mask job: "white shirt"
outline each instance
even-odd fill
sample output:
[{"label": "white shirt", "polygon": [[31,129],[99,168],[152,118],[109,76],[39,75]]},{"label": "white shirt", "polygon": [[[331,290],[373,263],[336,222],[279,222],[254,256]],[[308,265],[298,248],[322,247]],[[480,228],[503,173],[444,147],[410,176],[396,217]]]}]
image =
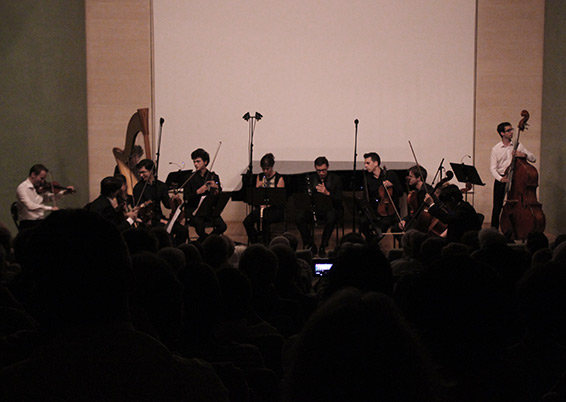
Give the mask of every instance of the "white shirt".
[{"label": "white shirt", "polygon": [[[514,145],[512,141],[508,146],[504,145],[502,141],[500,141],[491,149],[491,157],[490,170],[492,175],[497,181],[501,181],[501,179],[504,175],[506,170],[510,165],[513,158],[512,154]],[[529,152],[520,142],[516,151],[524,153],[527,155],[527,161],[532,163],[536,162],[535,155]]]},{"label": "white shirt", "polygon": [[53,193],[49,192],[42,194],[37,193],[36,189],[28,178],[18,186],[16,191],[19,220],[36,220],[43,219],[46,211],[53,210],[52,206],[43,204],[53,199]]}]

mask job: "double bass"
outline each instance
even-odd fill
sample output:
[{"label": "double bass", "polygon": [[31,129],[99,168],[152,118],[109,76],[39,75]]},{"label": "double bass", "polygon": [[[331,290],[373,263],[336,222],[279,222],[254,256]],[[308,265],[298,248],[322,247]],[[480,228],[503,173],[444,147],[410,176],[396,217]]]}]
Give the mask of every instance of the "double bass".
[{"label": "double bass", "polygon": [[[506,187],[506,201],[503,208],[500,223],[502,232],[511,240],[526,240],[529,233],[538,232],[543,232],[545,228],[545,216],[542,210],[542,205],[537,201],[536,190],[538,186],[538,172],[536,168],[529,163],[526,159],[513,156],[512,162],[508,168],[506,174],[508,181]],[[517,137],[513,150],[514,154],[518,149],[520,132],[524,131],[530,116],[527,110],[523,110],[521,113],[522,118],[519,123]]]}]

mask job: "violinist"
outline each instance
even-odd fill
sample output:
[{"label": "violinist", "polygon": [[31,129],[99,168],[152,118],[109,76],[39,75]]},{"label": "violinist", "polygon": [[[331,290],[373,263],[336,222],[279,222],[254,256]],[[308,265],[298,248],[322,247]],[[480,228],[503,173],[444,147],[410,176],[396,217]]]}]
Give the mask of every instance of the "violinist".
[{"label": "violinist", "polygon": [[119,173],[118,173],[113,176],[120,180],[122,184],[120,191],[116,197],[118,202],[119,209],[123,210],[125,214],[130,211],[134,209],[133,196],[127,193],[127,180],[125,176]]},{"label": "violinist", "polygon": [[[256,227],[261,227],[264,237],[264,242],[269,238],[268,230],[270,224],[283,221],[285,215],[283,206],[262,206],[258,208],[254,208],[250,214],[245,218],[243,222],[248,238],[249,244],[258,243],[260,232]],[[280,174],[274,170],[275,159],[273,153],[267,153],[260,159],[260,165],[263,173],[258,175],[256,181],[256,188],[264,187],[269,188],[285,188],[285,183],[284,179]]]},{"label": "violinist", "polygon": [[195,173],[185,185],[183,191],[186,205],[185,210],[185,215],[187,223],[194,227],[199,237],[197,241],[202,242],[207,236],[205,229],[207,225],[212,226],[214,234],[223,234],[227,228],[225,223],[220,215],[216,215],[213,210],[214,206],[213,202],[204,202],[208,197],[211,201],[222,191],[219,176],[215,173],[208,170],[208,165],[210,161],[209,153],[202,148],[198,148],[191,153],[191,157],[195,169]]},{"label": "violinist", "polygon": [[85,206],[85,209],[98,214],[115,225],[121,232],[132,227],[136,221],[137,217],[137,210],[126,212],[123,207],[119,202],[119,197],[122,190],[123,184],[122,180],[118,177],[109,176],[103,179],[100,184],[100,196]]},{"label": "violinist", "polygon": [[509,180],[506,174],[507,168],[511,165],[514,156],[518,158],[525,158],[532,163],[536,162],[535,156],[530,152],[520,143],[517,148],[517,152],[513,151],[514,146],[513,141],[514,127],[508,122],[502,122],[497,127],[497,131],[501,139],[491,150],[491,158],[490,169],[491,173],[494,178],[493,203],[491,222],[492,227],[499,229],[500,217],[505,197],[505,192],[506,184]]},{"label": "violinist", "polygon": [[[162,204],[166,209],[170,209],[171,201],[169,194],[167,185],[163,182],[155,178],[155,163],[150,159],[142,159],[136,166],[141,179],[135,186],[133,190],[133,195],[134,207],[143,206],[138,213],[138,217],[146,226],[158,227],[166,225],[168,222],[162,211]],[[184,243],[188,237],[188,231],[181,225],[176,223],[171,232],[174,236],[176,244]],[[177,195],[174,197],[181,197]]]},{"label": "violinist", "polygon": [[477,213],[472,205],[463,200],[462,191],[455,185],[451,184],[441,188],[438,198],[440,202],[436,202],[430,194],[425,194],[424,202],[428,207],[428,212],[439,220],[447,225],[447,231],[446,238],[448,242],[459,242],[465,232],[478,230],[482,227]]},{"label": "violinist", "polygon": [[20,222],[20,230],[30,229],[38,225],[45,217],[45,212],[57,210],[57,206],[46,205],[47,202],[52,201],[65,195],[74,193],[75,190],[73,186],[62,187],[57,185],[58,192],[54,193],[52,184],[45,181],[49,170],[42,164],[35,164],[30,168],[28,178],[18,185],[16,192],[17,198],[18,215]]},{"label": "violinist", "polygon": [[[398,226],[402,231],[411,228],[416,228],[419,218],[423,213],[425,208],[424,199],[426,194],[430,194],[433,192],[433,188],[426,183],[427,173],[426,169],[419,165],[414,165],[408,169],[407,183],[410,191],[407,198],[408,210],[408,215],[399,222]],[[406,227],[408,223],[409,227]]]},{"label": "violinist", "polygon": [[[387,170],[381,166],[381,158],[376,152],[364,153],[364,167],[365,171],[363,195],[365,199],[369,202],[370,206],[377,216],[376,222],[370,222],[370,217],[363,214],[360,217],[360,230],[364,235],[369,240],[373,235],[371,227],[375,225],[381,232],[385,232],[399,221],[396,211],[399,209],[399,199],[403,192],[402,187],[395,173]],[[383,206],[388,206],[385,212],[381,212]]]}]

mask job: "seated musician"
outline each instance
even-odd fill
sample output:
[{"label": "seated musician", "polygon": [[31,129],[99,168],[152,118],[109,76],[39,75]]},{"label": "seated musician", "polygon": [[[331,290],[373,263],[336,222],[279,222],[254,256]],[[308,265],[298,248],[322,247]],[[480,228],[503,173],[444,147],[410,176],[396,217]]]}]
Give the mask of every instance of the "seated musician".
[{"label": "seated musician", "polygon": [[446,238],[448,242],[457,242],[461,240],[462,235],[468,231],[481,229],[481,224],[478,215],[473,206],[467,202],[463,200],[462,192],[456,185],[450,184],[440,190],[439,198],[439,202],[435,202],[434,198],[430,194],[425,194],[424,202],[428,205],[428,212],[435,217],[447,225],[447,233]]},{"label": "seated musician", "polygon": [[[140,178],[139,173],[137,169],[137,165],[141,160],[144,153],[143,148],[139,145],[134,145],[132,149],[131,155],[129,155],[127,165],[129,172],[137,182]],[[116,165],[114,172],[114,176],[122,175],[119,165]]]},{"label": "seated musician", "polygon": [[[403,192],[402,187],[395,173],[387,170],[381,166],[381,158],[376,152],[364,153],[364,166],[365,170],[364,179],[363,198],[368,201],[370,210],[369,213],[362,213],[360,217],[360,230],[367,240],[371,240],[373,236],[380,236],[385,232],[393,225],[399,221],[397,214],[399,207],[399,198]],[[381,212],[383,206],[387,206],[386,212]]]},{"label": "seated musician", "polygon": [[[243,222],[248,238],[249,244],[258,243],[260,233],[263,233],[265,243],[269,237],[269,224],[284,221],[284,206],[261,206],[258,208],[254,208],[250,214],[245,218]],[[268,153],[262,157],[260,163],[263,173],[258,175],[256,181],[256,188],[264,187],[269,188],[285,188],[285,183],[283,177],[273,169],[275,162],[274,157],[272,153]]]},{"label": "seated musician", "polygon": [[[142,159],[136,166],[141,180],[134,186],[133,195],[134,207],[144,206],[138,213],[138,218],[147,226],[165,226],[168,222],[162,211],[161,204],[167,209],[171,209],[171,198],[169,194],[167,185],[163,182],[155,179],[155,163],[150,159]],[[175,240],[175,244],[180,244],[185,242],[188,237],[188,232],[183,226],[176,222],[172,229],[172,234]],[[174,197],[181,197],[178,194]]]},{"label": "seated musician", "polygon": [[133,196],[127,193],[127,182],[126,177],[122,174],[118,173],[113,176],[120,180],[122,184],[120,191],[116,197],[118,202],[119,206],[123,207],[123,210],[127,212],[134,208]]},{"label": "seated musician", "polygon": [[220,234],[224,233],[227,227],[220,214],[214,214],[214,201],[222,190],[219,177],[216,173],[209,171],[207,167],[210,161],[210,156],[204,149],[198,148],[191,153],[191,158],[193,161],[195,173],[185,185],[183,190],[186,205],[185,210],[185,216],[188,223],[194,227],[199,237],[198,241],[202,242],[207,236],[205,229],[207,225],[214,227],[213,228],[212,234]]},{"label": "seated musician", "polygon": [[[328,158],[321,156],[315,159],[314,166],[317,174],[310,174],[307,178],[307,191],[311,198],[311,208],[302,211],[298,211],[296,223],[302,238],[304,248],[312,251],[314,256],[318,253],[309,225],[315,219],[324,223],[324,228],[322,236],[320,248],[318,251],[319,257],[325,257],[330,238],[335,227],[340,213],[343,213],[342,196],[342,181],[339,176],[328,172],[329,165]],[[329,201],[328,205],[323,203],[323,198],[319,197],[326,197]]]},{"label": "seated musician", "polygon": [[408,169],[407,183],[410,191],[407,199],[408,209],[408,215],[401,220],[398,225],[399,229],[404,230],[415,228],[416,229],[421,230],[421,228],[416,227],[419,218],[423,212],[426,206],[424,202],[425,195],[433,192],[433,188],[426,183],[427,173],[426,169],[419,165],[414,165]]},{"label": "seated musician", "polygon": [[100,196],[85,206],[85,209],[98,214],[115,225],[121,231],[127,230],[133,226],[137,218],[137,210],[127,211],[124,209],[124,205],[119,202],[119,197],[122,190],[123,182],[119,177],[114,177],[110,176],[103,179],[100,184]]},{"label": "seated musician", "polygon": [[38,225],[45,217],[45,212],[57,210],[57,206],[46,205],[46,203],[67,194],[71,194],[75,191],[73,186],[67,186],[55,194],[50,183],[45,182],[49,170],[42,164],[34,164],[29,171],[28,178],[18,185],[16,192],[17,200],[18,215],[20,223],[20,230],[30,229]]}]

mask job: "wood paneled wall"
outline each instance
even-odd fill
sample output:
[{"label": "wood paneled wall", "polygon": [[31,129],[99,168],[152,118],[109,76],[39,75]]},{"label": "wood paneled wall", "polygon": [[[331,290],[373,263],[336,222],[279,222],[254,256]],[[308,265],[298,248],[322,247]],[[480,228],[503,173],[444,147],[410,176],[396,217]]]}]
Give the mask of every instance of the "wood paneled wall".
[{"label": "wood paneled wall", "polygon": [[[474,162],[487,186],[476,188],[475,193],[471,198],[478,211],[486,215],[486,221],[490,220],[493,180],[489,171],[490,149],[499,139],[496,129],[497,124],[503,121],[510,121],[514,126],[520,119],[521,109],[529,110],[531,117],[529,129],[521,139],[525,146],[540,158],[541,144],[541,132],[544,20],[545,0],[477,0],[477,42]],[[151,107],[151,42],[150,21],[151,0],[124,0],[118,1],[86,0],[88,97],[90,178],[91,199],[98,193],[98,184],[101,178],[111,173],[114,167],[114,162],[111,152],[112,147],[123,145],[127,121],[138,107]]]}]

